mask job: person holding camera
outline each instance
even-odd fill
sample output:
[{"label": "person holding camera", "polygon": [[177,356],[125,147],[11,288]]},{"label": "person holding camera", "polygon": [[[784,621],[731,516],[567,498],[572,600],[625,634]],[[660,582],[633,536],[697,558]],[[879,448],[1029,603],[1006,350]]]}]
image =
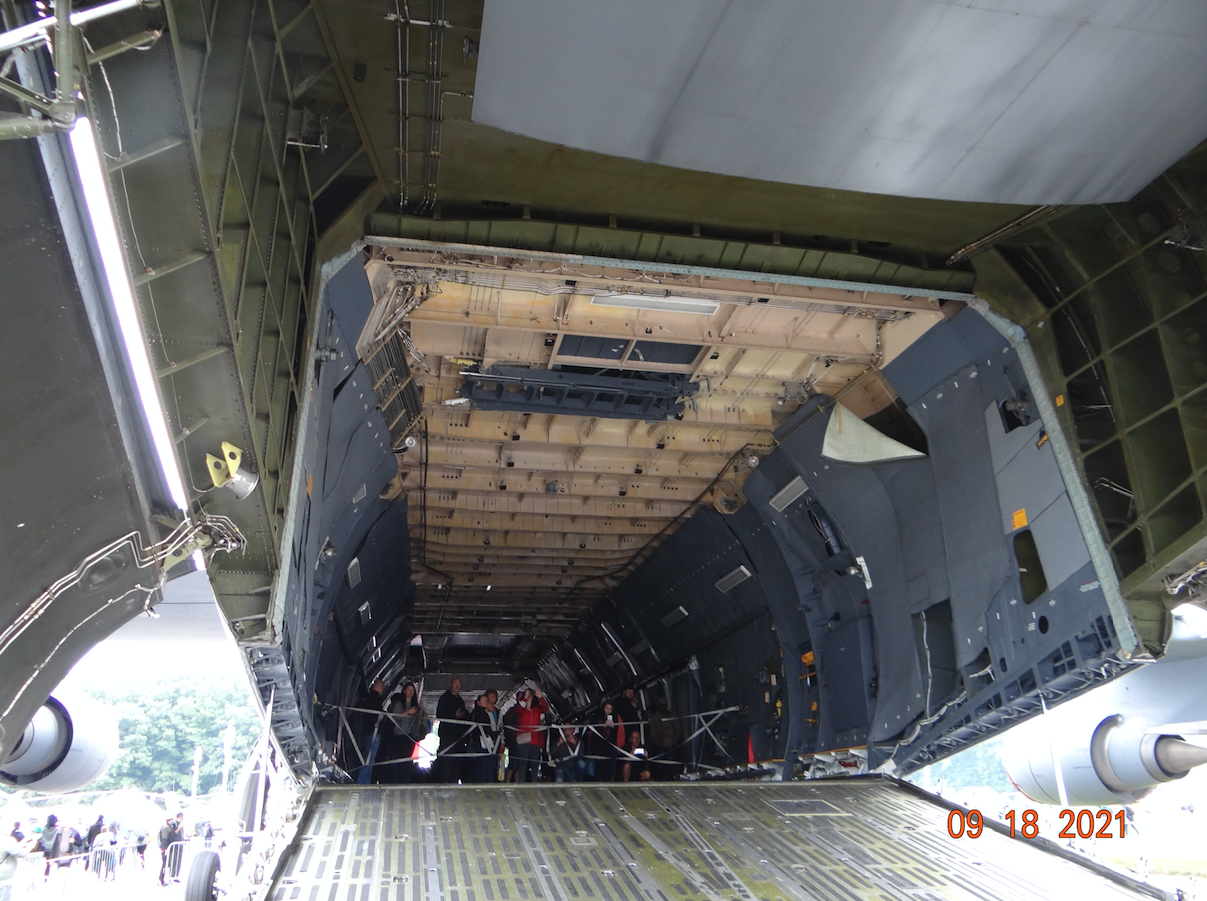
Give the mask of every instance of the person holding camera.
[{"label": "person holding camera", "polygon": [[516,781],[522,783],[527,781],[534,782],[539,781],[544,749],[545,727],[542,723],[542,716],[549,711],[549,705],[538,686],[523,690],[517,702],[516,753],[519,759]]}]

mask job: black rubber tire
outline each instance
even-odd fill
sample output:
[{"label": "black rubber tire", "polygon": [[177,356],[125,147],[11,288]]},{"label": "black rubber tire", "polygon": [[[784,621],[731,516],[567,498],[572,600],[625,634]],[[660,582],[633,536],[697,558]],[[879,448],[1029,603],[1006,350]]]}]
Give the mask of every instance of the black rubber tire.
[{"label": "black rubber tire", "polygon": [[216,901],[217,897],[216,879],[220,869],[220,859],[217,852],[210,850],[201,850],[195,857],[190,867],[186,882],[184,895],[185,901]]}]

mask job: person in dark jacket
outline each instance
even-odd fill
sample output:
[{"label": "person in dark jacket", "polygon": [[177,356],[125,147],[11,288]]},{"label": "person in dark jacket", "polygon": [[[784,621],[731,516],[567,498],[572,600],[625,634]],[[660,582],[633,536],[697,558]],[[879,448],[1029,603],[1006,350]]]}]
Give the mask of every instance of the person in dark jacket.
[{"label": "person in dark jacket", "polygon": [[389,767],[395,783],[408,784],[413,781],[415,768],[413,757],[416,744],[426,736],[428,720],[418,702],[417,690],[413,682],[406,682],[401,691],[392,696],[389,704],[390,722],[386,728],[387,735],[383,749],[384,758],[395,762]]},{"label": "person in dark jacket", "polygon": [[51,861],[61,855],[62,851],[63,836],[62,831],[58,826],[57,816],[53,814],[47,816],[46,823],[35,844],[35,850],[42,853],[46,860],[44,878],[48,878],[51,866]]},{"label": "person in dark jacket", "polygon": [[362,711],[359,715],[360,726],[359,734],[363,737],[360,750],[364,757],[364,761],[357,771],[357,784],[370,784],[373,780],[373,771],[383,737],[381,733],[384,718],[381,714],[385,706],[385,684],[380,678],[372,683],[368,692],[358,705]]},{"label": "person in dark jacket", "polygon": [[614,712],[612,700],[604,700],[598,722],[591,729],[588,747],[590,755],[594,759],[596,781],[608,782],[617,780],[617,761],[620,755],[619,748],[623,746],[625,739],[625,725]]},{"label": "person in dark jacket", "polygon": [[103,816],[98,816],[97,821],[88,828],[86,838],[86,850],[91,850],[98,835],[106,831]]},{"label": "person in dark jacket", "polygon": [[472,727],[468,725],[469,713],[461,696],[461,681],[457,676],[451,680],[449,689],[442,694],[437,705],[439,745],[436,767],[438,781],[455,785],[461,778],[465,757],[461,756],[467,752],[467,734]]},{"label": "person in dark jacket", "polygon": [[498,781],[497,773],[500,726],[500,716],[496,706],[498,694],[494,689],[486,689],[477,700],[471,718],[476,725],[470,735],[471,750],[478,756],[470,759],[473,765],[472,781],[479,783],[493,783]]},{"label": "person in dark jacket", "polygon": [[504,744],[507,756],[507,762],[503,782],[508,783],[516,782],[520,761],[516,739],[518,727],[518,714],[521,708],[517,702],[511,706],[502,717],[501,723]]},{"label": "person in dark jacket", "polygon": [[179,812],[174,818],[168,818],[158,832],[158,846],[161,852],[161,869],[159,875],[159,885],[167,885],[165,879],[176,879],[179,875],[181,865],[182,849],[174,849],[172,845],[184,841],[183,813]]},{"label": "person in dark jacket", "polygon": [[640,732],[640,724],[645,718],[640,699],[634,689],[630,687],[624,689],[621,695],[614,703],[614,712],[626,725],[626,736],[633,731]]}]

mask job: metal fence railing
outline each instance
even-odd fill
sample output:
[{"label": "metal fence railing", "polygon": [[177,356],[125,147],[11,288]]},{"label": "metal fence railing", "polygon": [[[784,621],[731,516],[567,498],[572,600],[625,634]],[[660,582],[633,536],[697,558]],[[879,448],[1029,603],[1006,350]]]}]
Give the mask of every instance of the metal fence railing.
[{"label": "metal fence railing", "polygon": [[184,866],[186,858],[186,852],[190,843],[187,841],[173,842],[167,849],[161,851],[161,861],[162,870],[160,876],[160,880],[165,883],[182,878],[182,874],[185,870]]},{"label": "metal fence railing", "polygon": [[[735,758],[714,731],[714,726],[724,717],[740,710],[736,705],[677,716],[659,716],[659,722],[673,724],[671,737],[664,747],[649,747],[645,740],[655,721],[651,717],[626,724],[618,722],[543,723],[539,725],[517,726],[501,722],[493,725],[471,720],[422,718],[424,729],[440,731],[443,724],[454,727],[457,737],[431,754],[433,767],[447,766],[458,774],[451,778],[440,774],[442,781],[493,782],[499,777],[490,760],[503,755],[509,768],[528,768],[530,780],[540,779],[542,767],[561,772],[556,781],[637,781],[643,778],[659,780],[676,778],[686,763],[682,755],[698,739],[706,737],[730,763],[745,763]],[[391,781],[395,764],[412,765],[412,757],[396,757],[382,739],[388,730],[410,736],[410,714],[397,714],[359,707],[335,707],[339,717],[339,734],[335,744],[336,754],[344,759],[344,773],[353,781]],[[374,718],[371,735],[358,735],[352,724],[355,716]],[[697,761],[691,765],[695,771],[716,771],[722,768]],[[626,730],[639,739],[634,747],[625,743]],[[411,744],[423,739],[412,736]]]},{"label": "metal fence railing", "polygon": [[[0,881],[0,901],[6,901],[6,896],[13,901],[77,901],[82,898],[126,898],[134,894],[136,885],[154,886],[162,865],[164,881],[169,884],[174,880],[182,881],[187,877],[189,865],[197,852],[214,844],[214,840],[195,837],[189,840],[174,843],[162,852],[152,840],[141,855],[133,842],[98,846],[91,851],[73,855],[67,854],[48,859],[38,851],[28,852],[18,859],[8,882]],[[0,866],[0,880],[6,872]]]}]

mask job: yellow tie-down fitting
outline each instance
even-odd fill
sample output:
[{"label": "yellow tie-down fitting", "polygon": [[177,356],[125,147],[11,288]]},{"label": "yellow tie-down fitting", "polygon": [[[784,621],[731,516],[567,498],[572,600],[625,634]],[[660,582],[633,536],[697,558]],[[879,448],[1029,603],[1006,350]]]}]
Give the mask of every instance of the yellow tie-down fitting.
[{"label": "yellow tie-down fitting", "polygon": [[221,445],[222,457],[207,453],[207,469],[215,488],[226,487],[230,488],[237,498],[241,500],[247,497],[258,485],[258,474],[240,469],[243,451],[229,442],[223,441]]}]

